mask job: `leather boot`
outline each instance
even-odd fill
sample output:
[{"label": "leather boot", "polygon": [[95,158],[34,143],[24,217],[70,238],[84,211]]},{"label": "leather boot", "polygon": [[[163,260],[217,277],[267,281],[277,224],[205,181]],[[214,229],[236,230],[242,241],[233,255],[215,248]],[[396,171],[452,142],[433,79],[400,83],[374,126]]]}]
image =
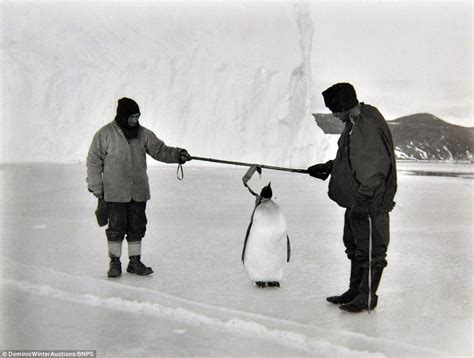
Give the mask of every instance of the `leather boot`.
[{"label": "leather boot", "polygon": [[369,295],[368,276],[368,268],[363,270],[363,278],[361,284],[359,288],[359,293],[351,302],[341,305],[339,308],[346,311],[354,313],[362,312],[364,310],[371,310],[375,309],[378,303],[378,297],[376,294],[381,278],[384,267],[373,267],[371,271],[371,291]]},{"label": "leather boot", "polygon": [[350,277],[349,290],[338,296],[332,296],[325,298],[328,302],[336,304],[341,304],[348,303],[354,299],[358,295],[359,291],[359,287],[361,283],[363,271],[358,260],[352,259],[351,262],[351,270]]},{"label": "leather boot", "polygon": [[107,274],[108,277],[117,277],[121,276],[122,271],[120,258],[118,257],[111,257],[110,260],[109,270]]},{"label": "leather boot", "polygon": [[134,256],[130,256],[130,260],[127,268],[127,272],[132,273],[143,276],[152,274],[153,272],[152,268],[150,267],[145,266],[140,260],[141,255],[138,255]]}]

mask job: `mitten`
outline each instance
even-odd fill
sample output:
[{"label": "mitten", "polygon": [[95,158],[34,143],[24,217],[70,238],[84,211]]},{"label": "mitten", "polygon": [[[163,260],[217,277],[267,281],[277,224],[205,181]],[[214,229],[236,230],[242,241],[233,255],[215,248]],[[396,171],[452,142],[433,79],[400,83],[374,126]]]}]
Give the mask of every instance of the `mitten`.
[{"label": "mitten", "polygon": [[189,153],[188,153],[186,149],[181,149],[179,153],[179,157],[178,162],[179,164],[183,164],[192,159],[191,158],[191,157]]},{"label": "mitten", "polygon": [[332,160],[325,163],[323,163],[317,164],[312,166],[307,169],[309,175],[313,177],[315,177],[322,180],[326,180],[329,176],[331,174],[333,161]]}]

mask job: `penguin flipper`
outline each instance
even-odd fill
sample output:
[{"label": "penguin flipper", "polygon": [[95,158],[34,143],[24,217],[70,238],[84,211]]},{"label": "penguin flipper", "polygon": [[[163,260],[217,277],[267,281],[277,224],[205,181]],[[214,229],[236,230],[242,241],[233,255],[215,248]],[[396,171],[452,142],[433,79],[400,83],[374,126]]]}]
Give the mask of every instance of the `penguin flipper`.
[{"label": "penguin flipper", "polygon": [[245,237],[243,249],[241,258],[242,262],[244,262],[244,258],[247,242],[249,235],[253,222],[255,212],[257,207],[261,202],[261,197],[257,195],[256,204],[253,210],[248,228],[247,229],[246,235]]},{"label": "penguin flipper", "polygon": [[[246,235],[245,237],[243,249],[241,259],[243,263],[244,261],[244,257],[246,249],[246,247],[249,235],[253,222],[253,220],[252,219],[247,229]],[[253,219],[253,215],[252,218]]]},{"label": "penguin flipper", "polygon": [[287,234],[287,262],[289,262],[291,257],[291,249],[289,236]]}]

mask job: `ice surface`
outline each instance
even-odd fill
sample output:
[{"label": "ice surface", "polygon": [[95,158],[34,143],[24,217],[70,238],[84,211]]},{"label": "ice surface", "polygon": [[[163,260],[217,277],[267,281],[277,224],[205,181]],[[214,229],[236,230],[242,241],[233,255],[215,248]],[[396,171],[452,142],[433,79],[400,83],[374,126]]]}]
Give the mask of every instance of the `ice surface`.
[{"label": "ice surface", "polygon": [[224,355],[353,357],[358,356],[472,356],[472,180],[461,177],[411,175],[401,167],[396,207],[392,215],[392,233],[387,268],[381,283],[379,305],[374,312],[351,315],[326,302],[324,297],[346,290],[349,267],[341,240],[343,211],[326,197],[327,183],[299,174],[264,171],[261,181],[255,176],[249,184],[256,190],[271,180],[276,201],[285,214],[292,243],[293,255],[280,289],[259,289],[249,281],[240,260],[244,236],[255,200],[242,185],[243,169],[197,167],[191,162],[185,165],[185,180],[175,180],[175,166],[149,168],[152,198],[147,207],[149,221],[142,260],[156,271],[153,276],[141,277],[125,273],[120,279],[106,279],[107,247],[103,230],[97,226],[94,215],[95,201],[84,187],[85,165],[3,165],[0,172],[2,184],[1,231],[1,292],[2,314],[0,347],[8,349],[96,349],[102,357]]}]

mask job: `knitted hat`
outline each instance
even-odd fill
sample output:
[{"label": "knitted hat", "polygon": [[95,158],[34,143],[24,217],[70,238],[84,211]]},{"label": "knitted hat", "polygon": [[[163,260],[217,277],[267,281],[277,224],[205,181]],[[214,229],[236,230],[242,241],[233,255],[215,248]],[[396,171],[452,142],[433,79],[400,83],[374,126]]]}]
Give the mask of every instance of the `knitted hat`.
[{"label": "knitted hat", "polygon": [[357,97],[354,87],[348,83],[338,83],[328,88],[322,92],[326,106],[334,113],[344,112],[349,110],[356,106],[359,103]]},{"label": "knitted hat", "polygon": [[140,114],[140,112],[138,104],[132,99],[124,97],[118,100],[117,114],[117,118],[122,119],[127,119],[132,115],[136,114]]}]

